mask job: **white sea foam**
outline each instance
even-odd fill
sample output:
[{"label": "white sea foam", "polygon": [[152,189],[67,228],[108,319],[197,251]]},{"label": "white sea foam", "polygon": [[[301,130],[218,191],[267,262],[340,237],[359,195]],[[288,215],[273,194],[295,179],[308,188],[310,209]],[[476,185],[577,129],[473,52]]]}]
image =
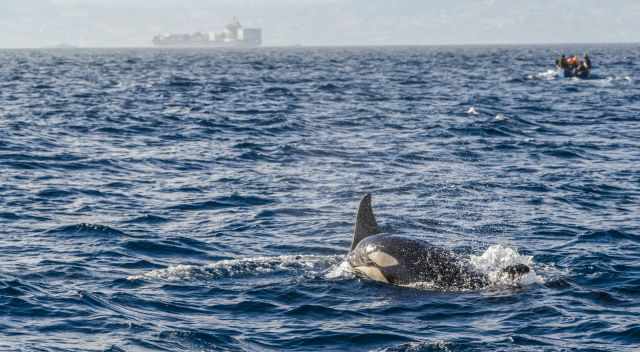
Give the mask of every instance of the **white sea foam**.
[{"label": "white sea foam", "polygon": [[403,351],[407,352],[430,351],[437,351],[448,352],[452,351],[449,347],[450,343],[442,340],[443,341],[414,341],[406,343],[396,346],[389,347],[385,347],[380,349],[371,350],[377,352],[388,352]]},{"label": "white sea foam", "polygon": [[400,286],[422,290],[429,290],[427,291],[436,290],[461,291],[463,291],[468,290],[464,287],[453,288],[449,288],[445,289],[441,287],[434,282],[428,281],[421,281],[419,282],[413,282],[408,284],[402,285]]},{"label": "white sea foam", "polygon": [[494,121],[500,122],[509,120],[508,117],[501,113],[498,113],[494,119]]},{"label": "white sea foam", "polygon": [[612,82],[619,81],[623,81],[630,82],[634,80],[629,76],[608,76],[610,77],[606,77],[606,81]]},{"label": "white sea foam", "polygon": [[561,72],[558,70],[549,69],[547,71],[535,74],[536,75],[530,75],[526,77],[529,79],[548,80],[552,80],[559,76]]},{"label": "white sea foam", "polygon": [[218,261],[210,264],[201,266],[195,265],[173,265],[163,269],[154,270],[138,275],[133,275],[128,277],[129,280],[136,280],[140,279],[151,280],[177,281],[200,280],[211,280],[235,277],[253,276],[277,273],[291,271],[322,271],[339,260],[334,256],[291,255],[284,256],[264,257],[259,257],[225,260]]},{"label": "white sea foam", "polygon": [[[533,260],[532,256],[520,255],[515,249],[499,245],[493,245],[486,250],[483,254],[479,256],[471,255],[470,262],[475,269],[486,275],[493,286],[517,286],[528,285],[536,283],[544,283],[542,277],[538,276],[533,268]],[[509,265],[523,264],[531,268],[530,272],[526,274],[513,279],[507,274],[503,273],[503,269]]]},{"label": "white sea foam", "polygon": [[337,279],[350,279],[355,277],[355,273],[353,269],[349,263],[345,259],[338,264],[334,265],[329,269],[325,275],[325,278],[334,280]]}]

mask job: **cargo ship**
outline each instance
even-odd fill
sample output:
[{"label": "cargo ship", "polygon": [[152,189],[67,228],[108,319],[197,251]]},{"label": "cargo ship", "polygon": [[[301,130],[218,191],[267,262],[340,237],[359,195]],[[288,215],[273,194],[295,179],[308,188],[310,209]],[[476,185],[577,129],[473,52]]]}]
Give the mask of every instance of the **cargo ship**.
[{"label": "cargo ship", "polygon": [[153,38],[153,44],[157,46],[168,47],[259,47],[262,43],[262,30],[258,28],[244,28],[240,23],[236,17],[232,22],[226,25],[222,32],[198,32],[191,34],[170,34],[158,35]]}]

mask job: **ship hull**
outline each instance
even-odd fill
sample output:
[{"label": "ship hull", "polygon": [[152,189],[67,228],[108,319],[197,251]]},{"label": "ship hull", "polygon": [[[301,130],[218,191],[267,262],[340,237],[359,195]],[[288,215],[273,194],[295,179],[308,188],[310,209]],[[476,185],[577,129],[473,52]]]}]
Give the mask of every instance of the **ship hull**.
[{"label": "ship hull", "polygon": [[171,48],[256,48],[260,46],[256,44],[242,43],[172,43],[168,44],[160,43],[154,43],[154,47]]}]

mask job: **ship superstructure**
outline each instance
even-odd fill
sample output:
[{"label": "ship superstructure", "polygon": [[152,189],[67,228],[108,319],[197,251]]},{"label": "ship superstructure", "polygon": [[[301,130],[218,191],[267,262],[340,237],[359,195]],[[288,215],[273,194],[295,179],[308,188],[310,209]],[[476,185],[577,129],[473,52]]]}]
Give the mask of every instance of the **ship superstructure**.
[{"label": "ship superstructure", "polygon": [[262,30],[258,28],[244,28],[240,23],[238,19],[234,18],[232,22],[227,24],[222,32],[198,32],[191,34],[172,34],[158,35],[153,38],[154,45],[159,46],[194,47],[259,47],[262,43]]}]

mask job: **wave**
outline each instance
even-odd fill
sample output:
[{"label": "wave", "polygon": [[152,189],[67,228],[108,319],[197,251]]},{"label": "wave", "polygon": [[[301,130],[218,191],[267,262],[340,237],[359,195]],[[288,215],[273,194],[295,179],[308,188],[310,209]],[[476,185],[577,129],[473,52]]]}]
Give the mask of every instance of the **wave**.
[{"label": "wave", "polygon": [[37,195],[38,197],[47,198],[65,198],[73,195],[74,193],[68,190],[57,188],[48,188],[38,192]]},{"label": "wave", "polygon": [[149,224],[156,224],[165,223],[170,221],[170,219],[160,216],[159,216],[148,214],[140,216],[139,216],[130,220],[126,221],[128,223]]},{"label": "wave", "polygon": [[206,201],[182,204],[171,207],[170,209],[189,211],[214,210],[219,209],[239,207],[247,207],[265,205],[275,202],[272,199],[255,196],[243,196],[236,194],[229,196],[219,197],[212,200]]},{"label": "wave", "polygon": [[171,330],[169,331],[163,331],[159,333],[158,337],[164,340],[172,341],[175,347],[180,347],[180,350],[198,350],[202,351],[207,350],[219,350],[223,346],[232,350],[231,346],[238,345],[240,341],[231,335],[241,334],[239,331],[224,331],[224,333],[217,331],[211,333],[203,331],[193,331]]},{"label": "wave", "polygon": [[450,352],[456,350],[450,348],[455,347],[454,344],[444,341],[412,341],[414,342],[409,342],[398,345],[374,350],[374,352],[423,352],[421,351],[430,352]]},{"label": "wave", "polygon": [[194,79],[188,77],[178,76],[172,76],[165,82],[164,82],[167,86],[175,88],[189,88],[199,86],[203,85],[202,84],[202,83]]},{"label": "wave", "polygon": [[604,230],[600,231],[594,231],[579,235],[578,242],[595,243],[616,243],[620,241],[628,241],[638,243],[640,243],[640,235],[636,235],[631,233],[615,230]]},{"label": "wave", "polygon": [[266,257],[260,257],[237,259],[223,260],[203,266],[177,264],[163,269],[155,270],[142,274],[129,276],[128,280],[147,280],[180,281],[202,280],[206,281],[230,278],[263,276],[281,273],[290,273],[321,272],[342,257],[332,256],[298,255],[282,255],[284,256]]},{"label": "wave", "polygon": [[337,93],[342,92],[342,88],[334,84],[330,83],[326,83],[326,84],[319,85],[317,88],[318,91],[320,91],[332,93]]},{"label": "wave", "polygon": [[111,227],[105,225],[97,224],[83,223],[78,224],[67,225],[48,230],[47,229],[46,233],[51,234],[81,236],[106,237],[117,237],[126,236],[127,234],[121,231]]},{"label": "wave", "polygon": [[148,254],[158,256],[190,256],[207,257],[207,253],[201,250],[189,247],[175,241],[170,241],[137,240],[133,241],[128,241],[123,244],[124,248],[132,252]]},{"label": "wave", "polygon": [[0,212],[0,219],[11,220],[18,220],[22,219],[22,217],[12,212]]},{"label": "wave", "polygon": [[265,89],[263,93],[268,96],[277,97],[292,97],[295,95],[289,89],[282,87],[270,87],[266,89]]}]

